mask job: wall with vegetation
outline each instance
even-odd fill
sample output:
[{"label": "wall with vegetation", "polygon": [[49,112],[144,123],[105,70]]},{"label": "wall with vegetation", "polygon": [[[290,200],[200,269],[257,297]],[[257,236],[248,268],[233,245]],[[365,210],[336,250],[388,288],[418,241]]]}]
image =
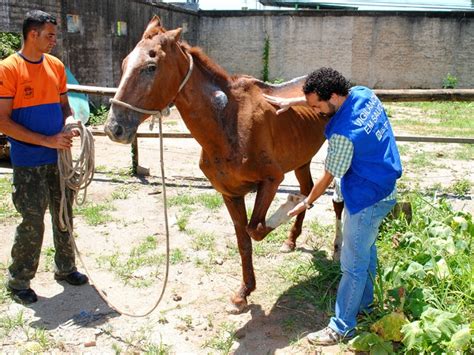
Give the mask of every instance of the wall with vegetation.
[{"label": "wall with vegetation", "polygon": [[[60,58],[69,67],[81,84],[112,87],[118,84],[121,72],[121,62],[139,40],[147,24],[154,14],[159,15],[164,25],[171,28],[185,26],[183,37],[191,43],[195,43],[198,29],[198,16],[193,12],[177,9],[165,4],[152,4],[151,1],[127,0],[0,0],[0,31],[11,32],[20,32],[24,14],[31,9],[40,9],[48,12],[56,16],[59,22],[59,29],[58,44],[53,53]],[[80,20],[77,27],[78,32],[68,32],[67,19],[76,14]],[[117,27],[117,21],[125,22],[127,27],[127,34],[122,36]]]},{"label": "wall with vegetation", "polygon": [[269,79],[288,79],[303,75],[321,66],[331,66],[341,71],[355,83],[377,88],[440,88],[448,73],[458,78],[458,88],[474,88],[474,13],[409,13],[329,11],[267,12],[239,12],[204,12],[200,19],[199,44],[214,58],[229,71],[261,76],[263,63],[262,56],[265,51],[265,41],[268,37],[269,46],[268,67]]},{"label": "wall with vegetation", "polygon": [[[296,11],[201,11],[197,13],[179,9],[149,0],[0,0],[0,31],[20,31],[23,15],[28,9],[39,8],[54,14],[60,19],[60,34],[55,54],[67,64],[82,84],[105,86],[115,86],[119,82],[121,61],[137,42],[152,15],[158,14],[166,28],[185,27],[184,37],[190,44],[202,46],[208,55],[232,74],[243,73],[270,80],[289,79],[305,74],[321,66],[331,66],[339,70],[355,83],[377,88],[440,88],[448,73],[457,79],[457,88],[474,88],[474,12],[439,13],[405,12]],[[68,32],[66,23],[68,16],[78,15],[81,21],[78,33]],[[117,21],[127,22],[127,35],[121,37],[117,31]]]}]

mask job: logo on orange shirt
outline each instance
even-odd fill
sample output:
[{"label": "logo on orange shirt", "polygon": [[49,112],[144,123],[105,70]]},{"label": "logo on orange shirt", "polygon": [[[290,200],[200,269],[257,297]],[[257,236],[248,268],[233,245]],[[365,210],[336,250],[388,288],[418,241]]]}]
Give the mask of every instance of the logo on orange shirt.
[{"label": "logo on orange shirt", "polygon": [[24,91],[24,98],[27,99],[32,99],[34,96],[34,92],[33,88],[29,86],[25,86]]}]

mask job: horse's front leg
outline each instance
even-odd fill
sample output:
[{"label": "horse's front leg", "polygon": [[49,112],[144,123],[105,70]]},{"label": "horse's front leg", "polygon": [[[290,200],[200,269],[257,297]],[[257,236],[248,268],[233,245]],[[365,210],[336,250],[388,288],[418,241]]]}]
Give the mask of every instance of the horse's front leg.
[{"label": "horse's front leg", "polygon": [[227,208],[232,219],[236,233],[239,252],[240,254],[243,278],[243,282],[238,290],[231,298],[231,305],[226,309],[230,313],[237,314],[243,312],[247,306],[247,296],[255,289],[256,285],[252,259],[252,242],[246,230],[247,222],[247,218],[244,197],[231,197],[223,195],[224,201]]},{"label": "horse's front leg", "polygon": [[[305,211],[304,211],[298,215],[289,233],[287,240],[284,241],[279,251],[284,253],[293,251],[296,247],[296,240],[302,231],[302,226],[304,219],[305,215]],[[301,167],[295,170],[295,175],[300,185],[300,193],[306,196],[308,196],[314,184],[312,180],[310,169],[310,162]]]},{"label": "horse's front leg", "polygon": [[247,231],[251,238],[257,241],[261,241],[265,236],[274,229],[266,226],[265,222],[266,214],[280,184],[283,180],[283,173],[279,178],[272,177],[261,182],[258,186],[257,193],[255,201],[254,208],[249,225],[247,227]]}]

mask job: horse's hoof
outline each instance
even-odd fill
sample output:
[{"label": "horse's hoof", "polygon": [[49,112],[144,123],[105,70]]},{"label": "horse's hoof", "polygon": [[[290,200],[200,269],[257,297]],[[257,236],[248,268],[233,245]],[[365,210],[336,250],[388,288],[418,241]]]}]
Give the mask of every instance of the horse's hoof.
[{"label": "horse's hoof", "polygon": [[228,314],[240,314],[244,312],[247,309],[248,305],[246,300],[241,298],[237,298],[239,299],[232,297],[231,302],[227,305],[225,309]]},{"label": "horse's hoof", "polygon": [[280,250],[279,248],[280,253],[289,253],[294,251],[295,249],[295,245],[293,244],[291,245],[285,242],[284,242],[280,248]]}]

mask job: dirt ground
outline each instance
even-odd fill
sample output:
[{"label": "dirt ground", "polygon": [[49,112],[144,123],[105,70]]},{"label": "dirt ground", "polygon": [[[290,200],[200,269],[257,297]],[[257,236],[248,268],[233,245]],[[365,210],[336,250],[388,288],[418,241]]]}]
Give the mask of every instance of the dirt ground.
[{"label": "dirt ground", "polygon": [[[27,307],[9,301],[0,305],[0,313],[12,317],[23,311],[25,326],[13,330],[2,337],[2,352],[47,351],[58,353],[97,353],[140,352],[183,354],[231,353],[236,354],[278,354],[351,353],[347,348],[338,346],[322,348],[308,345],[303,337],[308,333],[324,327],[330,316],[330,311],[314,309],[311,305],[295,309],[287,294],[292,286],[278,281],[278,266],[296,256],[273,252],[254,258],[258,289],[249,297],[249,310],[239,315],[230,315],[225,310],[229,297],[241,282],[240,257],[235,252],[236,244],[233,226],[224,206],[213,212],[199,207],[191,214],[186,229],[217,236],[211,250],[193,248],[192,237],[178,226],[183,207],[173,206],[168,209],[171,251],[180,249],[184,258],[170,266],[169,281],[162,301],[156,310],[144,318],[121,316],[106,305],[91,285],[76,287],[55,280],[44,255],[32,286],[39,296],[39,302]],[[155,139],[139,139],[140,166],[150,169],[150,176],[124,177],[119,173],[130,167],[130,147],[111,142],[106,137],[95,137],[97,172],[88,192],[87,201],[99,204],[108,202],[115,208],[107,212],[112,217],[106,223],[92,226],[81,215],[75,218],[76,242],[92,275],[95,286],[106,292],[112,303],[129,311],[141,313],[153,305],[161,290],[165,266],[142,268],[132,276],[137,280],[152,280],[152,287],[133,287],[125,284],[99,260],[114,254],[126,256],[149,236],[157,238],[159,252],[165,252],[165,231],[159,161],[159,141]],[[168,197],[179,195],[195,195],[214,191],[198,167],[200,146],[192,139],[165,139],[165,165]],[[473,161],[444,164],[439,170],[407,172],[410,176],[409,184],[420,186],[432,184],[431,175],[447,186],[458,178],[467,177],[473,180]],[[330,257],[331,235],[312,235],[306,228],[299,240],[297,256],[310,258],[316,244]],[[308,213],[306,221],[317,220],[320,224],[332,226],[334,220],[331,204],[331,195],[327,192]],[[17,218],[0,221],[0,256],[2,265],[7,265]],[[298,192],[298,187],[293,174],[288,174],[277,195],[274,207],[284,201],[288,192]],[[323,168],[325,146],[312,161],[312,172],[315,177]],[[175,113],[165,126],[167,131],[184,131],[185,127]],[[47,215],[43,250],[52,246],[50,222]],[[454,200],[455,207],[473,212],[472,199]],[[46,329],[47,346],[30,334],[36,328]],[[0,170],[0,177],[11,177],[11,169],[4,165]],[[110,199],[118,191],[128,191],[126,198]],[[254,197],[251,193],[246,201],[250,210]],[[233,339],[229,332],[237,331]],[[417,149],[430,149],[419,145]],[[145,124],[140,130],[147,131]]]}]

